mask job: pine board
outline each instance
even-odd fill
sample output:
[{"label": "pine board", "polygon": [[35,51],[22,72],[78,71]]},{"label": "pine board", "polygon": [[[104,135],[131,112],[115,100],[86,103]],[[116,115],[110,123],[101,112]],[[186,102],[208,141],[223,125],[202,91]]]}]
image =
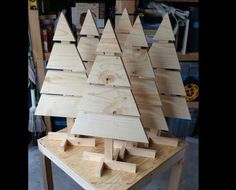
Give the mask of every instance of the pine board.
[{"label": "pine board", "polygon": [[81,35],[86,35],[99,36],[99,33],[94,19],[92,15],[90,10],[88,9],[86,16],[81,29],[80,34]]},{"label": "pine board", "polygon": [[121,18],[120,16],[118,20],[117,18],[117,14],[116,16],[116,20],[115,31],[116,33],[120,33],[129,34],[131,29],[132,29],[132,27],[130,19],[126,8],[123,11],[122,16],[121,14]]}]

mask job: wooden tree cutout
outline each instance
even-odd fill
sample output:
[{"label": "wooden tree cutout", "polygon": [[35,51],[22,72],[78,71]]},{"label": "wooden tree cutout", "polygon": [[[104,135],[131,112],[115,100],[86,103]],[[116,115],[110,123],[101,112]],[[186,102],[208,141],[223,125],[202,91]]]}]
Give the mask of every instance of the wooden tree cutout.
[{"label": "wooden tree cutout", "polygon": [[80,33],[80,37],[77,48],[80,54],[86,68],[88,74],[89,74],[94,61],[96,56],[96,52],[97,46],[99,42],[99,33],[94,19],[92,14],[90,10],[88,10],[83,24]]},{"label": "wooden tree cutout", "polygon": [[[121,59],[116,53],[121,52],[119,45],[116,41],[114,32],[109,20],[108,20],[99,43],[97,52],[102,52],[106,55],[97,55],[97,56],[88,79],[88,86],[81,101],[80,111],[76,119],[73,127],[71,131],[74,134],[79,134],[104,138],[104,154],[98,153],[84,152],[83,158],[88,160],[99,161],[98,167],[96,175],[100,177],[104,166],[114,170],[120,170],[135,173],[136,171],[136,164],[128,163],[117,161],[117,159],[123,159],[125,155],[125,150],[129,150],[133,155],[155,157],[156,152],[153,150],[144,149],[133,147],[131,141],[136,142],[149,143],[141,122],[139,112],[132,94],[130,90],[130,83]],[[116,49],[107,51],[107,46],[111,47],[107,40],[104,44],[104,38],[117,43],[112,45]],[[114,139],[118,140],[122,140],[122,147],[114,147],[116,143]],[[99,44],[106,45],[103,47]],[[97,76],[101,76],[102,80]]]},{"label": "wooden tree cutout", "polygon": [[[72,126],[74,122],[74,119],[79,111],[80,104],[81,98],[84,92],[87,78],[86,71],[79,54],[74,44],[68,44],[69,38],[60,38],[61,43],[54,43],[52,51],[47,68],[49,69],[46,74],[42,87],[41,91],[41,95],[35,114],[38,115],[48,116],[65,117],[67,118],[67,133],[49,132],[49,138],[53,140],[61,140],[62,151],[66,151],[68,145],[81,146],[95,146],[95,138],[79,138],[71,135],[70,131]],[[57,38],[61,33],[57,30],[62,30],[62,28],[66,28],[65,31],[68,31],[67,36],[72,36],[72,34],[68,25],[61,25],[67,23],[65,19],[63,14],[61,14],[56,30]],[[58,40],[60,39],[56,38]]]},{"label": "wooden tree cutout", "polygon": [[120,34],[124,33],[122,34],[129,34],[131,29],[132,29],[132,27],[128,13],[126,7],[123,11],[122,16],[120,17],[118,22],[116,26],[115,27],[115,31],[117,35],[119,33]]},{"label": "wooden tree cutout", "polygon": [[175,47],[173,43],[173,38],[174,34],[169,20],[168,14],[166,14],[156,33],[154,38],[159,40],[158,42],[154,42],[151,47],[149,53],[152,64],[155,69],[156,79],[157,85],[161,94],[161,99],[163,106],[163,112],[166,117],[170,117],[184,119],[191,119],[188,107],[185,98],[186,94],[180,72],[180,66]]}]

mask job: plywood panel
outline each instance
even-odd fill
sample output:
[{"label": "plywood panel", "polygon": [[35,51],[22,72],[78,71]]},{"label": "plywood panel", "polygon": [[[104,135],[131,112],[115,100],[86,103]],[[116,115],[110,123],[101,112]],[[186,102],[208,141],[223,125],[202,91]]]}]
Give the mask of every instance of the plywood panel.
[{"label": "plywood panel", "polygon": [[90,83],[97,84],[109,85],[116,86],[122,86],[129,87],[130,85],[128,77],[125,70],[124,66],[120,57],[113,56],[97,55],[90,73],[88,78],[88,82]]},{"label": "plywood panel", "polygon": [[148,78],[152,78],[154,79],[155,77],[152,66],[150,60],[149,56],[146,49],[134,50],[136,49],[125,49],[123,52],[122,57],[125,67],[129,76],[132,77]]},{"label": "plywood panel", "polygon": [[54,69],[71,70],[77,72],[85,72],[85,68],[80,57],[78,52],[74,44],[70,44],[54,43],[49,59],[47,66],[47,69]]},{"label": "plywood panel", "polygon": [[96,50],[97,53],[121,53],[121,50],[116,37],[113,29],[109,19],[108,19],[99,43]]},{"label": "plywood panel", "polygon": [[168,127],[161,107],[159,106],[150,106],[139,104],[141,105],[138,105],[139,110],[141,115],[141,120],[144,127],[145,128],[155,128],[159,130],[163,130],[168,131]]},{"label": "plywood panel", "polygon": [[53,41],[70,41],[74,42],[76,41],[69,26],[67,21],[63,13],[61,13],[56,27],[55,34],[54,33]]},{"label": "plywood panel", "polygon": [[86,16],[81,29],[80,34],[81,35],[88,35],[99,36],[99,33],[93,17],[90,10],[88,9]]},{"label": "plywood panel", "polygon": [[72,134],[78,134],[97,137],[110,138],[114,139],[131,141],[148,143],[148,140],[145,132],[143,128],[140,120],[139,117],[117,116],[104,115],[94,114],[85,114],[80,112],[77,117],[75,121],[75,123],[71,131]]},{"label": "plywood panel", "polygon": [[136,101],[138,105],[140,104],[149,105],[153,105],[160,106],[161,104],[161,103],[158,91],[156,86],[155,81],[151,80],[145,80],[141,79],[131,78],[131,88]]},{"label": "plywood panel", "polygon": [[163,112],[166,117],[178,118],[183,119],[191,119],[191,118],[188,107],[186,101],[184,97],[170,96],[164,95],[160,95],[161,99],[163,106],[162,105]]},{"label": "plywood panel", "polygon": [[139,16],[137,16],[137,17],[130,32],[129,36],[128,36],[126,41],[125,44],[126,47],[138,46],[139,47],[148,47],[147,41],[145,36],[141,22]]},{"label": "plywood panel", "polygon": [[116,35],[120,45],[121,49],[124,50],[124,45],[127,39],[128,35],[129,34],[125,34],[121,33],[122,34],[117,33]]},{"label": "plywood panel", "polygon": [[118,33],[122,33],[129,34],[131,29],[132,29],[132,27],[128,13],[126,7],[123,11],[122,16],[121,14],[121,18],[120,16],[118,20],[117,19],[117,15],[116,17],[115,28],[115,32]]},{"label": "plywood panel", "polygon": [[170,43],[153,43],[149,51],[149,55],[151,60],[152,65],[154,68],[158,68],[173,69],[180,70],[180,66],[176,51],[174,44]]},{"label": "plywood panel", "polygon": [[86,88],[86,89],[81,102],[81,110],[85,112],[97,113],[108,114],[126,115],[135,116],[139,116],[139,113],[132,94],[130,90],[131,89],[123,88],[113,88],[98,86],[91,85]]},{"label": "plywood panel", "polygon": [[158,89],[159,92],[162,93],[172,95],[177,95],[186,96],[186,92],[184,87],[180,72],[179,71],[175,71],[162,69],[156,69],[155,71],[156,77],[156,81]]},{"label": "plywood panel", "polygon": [[83,61],[94,61],[96,56],[96,49],[99,42],[99,39],[98,38],[90,37],[80,37],[77,47],[78,50],[80,54]]},{"label": "plywood panel", "polygon": [[61,71],[55,71],[49,70],[46,75],[41,91],[41,93],[52,94],[71,95],[78,96],[82,96],[86,85],[87,85],[86,82],[87,78],[86,74],[82,73],[77,73]]},{"label": "plywood panel", "polygon": [[78,114],[80,105],[81,97],[62,96],[56,95],[52,95],[42,94],[40,98],[39,102],[36,109],[35,115],[50,116],[59,117],[63,117],[76,118],[77,114]]},{"label": "plywood panel", "polygon": [[174,41],[175,39],[173,32],[173,31],[170,21],[168,14],[165,14],[161,23],[155,35],[154,34],[154,39],[161,41]]}]

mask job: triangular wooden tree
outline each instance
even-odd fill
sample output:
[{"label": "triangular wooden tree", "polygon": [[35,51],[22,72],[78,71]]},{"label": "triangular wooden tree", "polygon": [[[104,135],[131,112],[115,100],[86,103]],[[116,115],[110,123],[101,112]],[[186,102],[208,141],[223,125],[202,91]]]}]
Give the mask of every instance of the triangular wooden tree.
[{"label": "triangular wooden tree", "polygon": [[94,19],[92,15],[90,10],[88,9],[85,19],[80,32],[80,37],[77,48],[86,67],[87,73],[89,74],[94,61],[96,56],[96,52],[97,46],[99,42],[99,33]]},{"label": "triangular wooden tree", "polygon": [[63,13],[61,13],[56,27],[58,29],[55,32],[53,39],[53,41],[63,41],[74,42],[76,41],[73,35],[66,19]]},{"label": "triangular wooden tree", "polygon": [[[139,17],[137,17],[135,23],[131,32],[128,36],[127,40],[124,44],[129,44],[130,42],[134,42],[132,46],[125,46],[122,56],[124,63],[131,81],[132,90],[141,114],[141,119],[144,127],[150,129],[149,136],[152,140],[152,142],[157,143],[162,143],[164,138],[155,136],[160,133],[158,132],[162,130],[168,131],[167,125],[162,109],[162,105],[157,87],[155,81],[155,77],[148,53],[148,48],[142,48],[147,42],[143,30]],[[135,43],[137,38],[136,34],[139,34],[141,39],[144,39],[142,44]],[[167,143],[171,141],[171,144],[173,144],[172,140],[168,141],[165,140]],[[175,140],[175,146],[178,144]]]},{"label": "triangular wooden tree", "polygon": [[117,38],[122,49],[123,51],[123,47],[128,35],[129,33],[130,35],[130,29],[131,31],[132,27],[128,13],[126,7],[123,11],[122,15],[119,19],[115,27],[115,31],[117,36]]},{"label": "triangular wooden tree", "polygon": [[172,42],[174,39],[173,31],[170,23],[168,14],[166,14],[163,19],[163,20],[158,29],[154,38],[159,40],[158,42],[154,42],[151,47],[149,51],[150,58],[153,66],[155,68],[156,80],[159,91],[162,95],[161,96],[163,107],[163,112],[166,117],[170,117],[184,119],[191,119],[189,111],[185,98],[186,94],[180,72],[180,66],[178,58],[174,44]]},{"label": "triangular wooden tree", "polygon": [[[119,140],[148,143],[148,140],[144,130],[140,119],[140,115],[130,88],[130,83],[121,59],[117,54],[121,52],[121,51],[109,19],[107,22],[97,49],[98,54],[95,60],[87,82],[89,83],[81,101],[81,107],[71,132],[74,134],[79,134],[105,138],[104,142],[105,154],[86,152],[84,152],[84,159],[100,161],[97,174],[100,177],[103,165],[115,170],[120,170],[135,173],[136,171],[136,165],[134,164],[117,161],[118,157],[123,158],[124,156],[124,150],[130,150],[131,154],[139,156],[141,151],[144,156],[147,152],[147,150],[137,149],[140,151],[135,151],[137,148],[130,146],[125,143],[118,149],[114,149],[113,143],[114,139]],[[148,150],[150,158],[151,157],[155,157],[155,151]],[[107,46],[113,48],[115,49],[108,49]],[[109,43],[113,41],[113,45]],[[98,55],[102,53],[104,55]]]},{"label": "triangular wooden tree", "polygon": [[50,132],[48,137],[54,140],[63,140],[61,145],[64,151],[69,143],[76,146],[82,145],[95,146],[95,139],[86,139],[76,138],[70,135],[70,130],[74,122],[74,118],[75,118],[79,110],[81,98],[85,90],[87,77],[85,68],[83,64],[79,54],[74,44],[70,44],[68,38],[60,38],[58,30],[62,31],[64,29],[68,32],[67,36],[72,36],[72,34],[63,14],[61,14],[57,26],[56,30],[55,35],[57,34],[56,40],[62,42],[58,43],[54,43],[50,57],[47,65],[47,69],[49,69],[46,74],[42,87],[41,91],[41,95],[35,114],[38,115],[48,116],[63,117],[67,117],[67,122],[68,134],[64,133],[54,133]]}]

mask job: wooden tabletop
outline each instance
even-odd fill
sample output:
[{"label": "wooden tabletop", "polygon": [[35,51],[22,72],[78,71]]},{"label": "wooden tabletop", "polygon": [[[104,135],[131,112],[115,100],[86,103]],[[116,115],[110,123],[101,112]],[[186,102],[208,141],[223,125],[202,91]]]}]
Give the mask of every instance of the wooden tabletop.
[{"label": "wooden tabletop", "polygon": [[177,161],[184,156],[184,151],[187,145],[187,144],[181,141],[179,147],[174,147],[162,145],[154,145],[154,144],[149,147],[152,149],[156,149],[157,153],[155,159],[151,158],[147,158],[127,155],[125,159],[128,162],[137,164],[137,173],[135,174],[107,169],[104,170],[103,174],[100,178],[95,176],[96,169],[99,163],[94,161],[83,160],[83,151],[88,151],[102,153],[104,148],[103,139],[96,139],[96,147],[84,147],[72,146],[68,147],[67,152],[62,152],[60,145],[61,141],[49,140],[47,136],[46,136],[38,140],[39,150],[47,157],[52,161],[60,168],[85,189],[98,190],[110,190],[114,189],[119,190],[134,189],[145,178],[152,176],[156,171],[165,169],[162,167],[165,165],[171,166]]}]

